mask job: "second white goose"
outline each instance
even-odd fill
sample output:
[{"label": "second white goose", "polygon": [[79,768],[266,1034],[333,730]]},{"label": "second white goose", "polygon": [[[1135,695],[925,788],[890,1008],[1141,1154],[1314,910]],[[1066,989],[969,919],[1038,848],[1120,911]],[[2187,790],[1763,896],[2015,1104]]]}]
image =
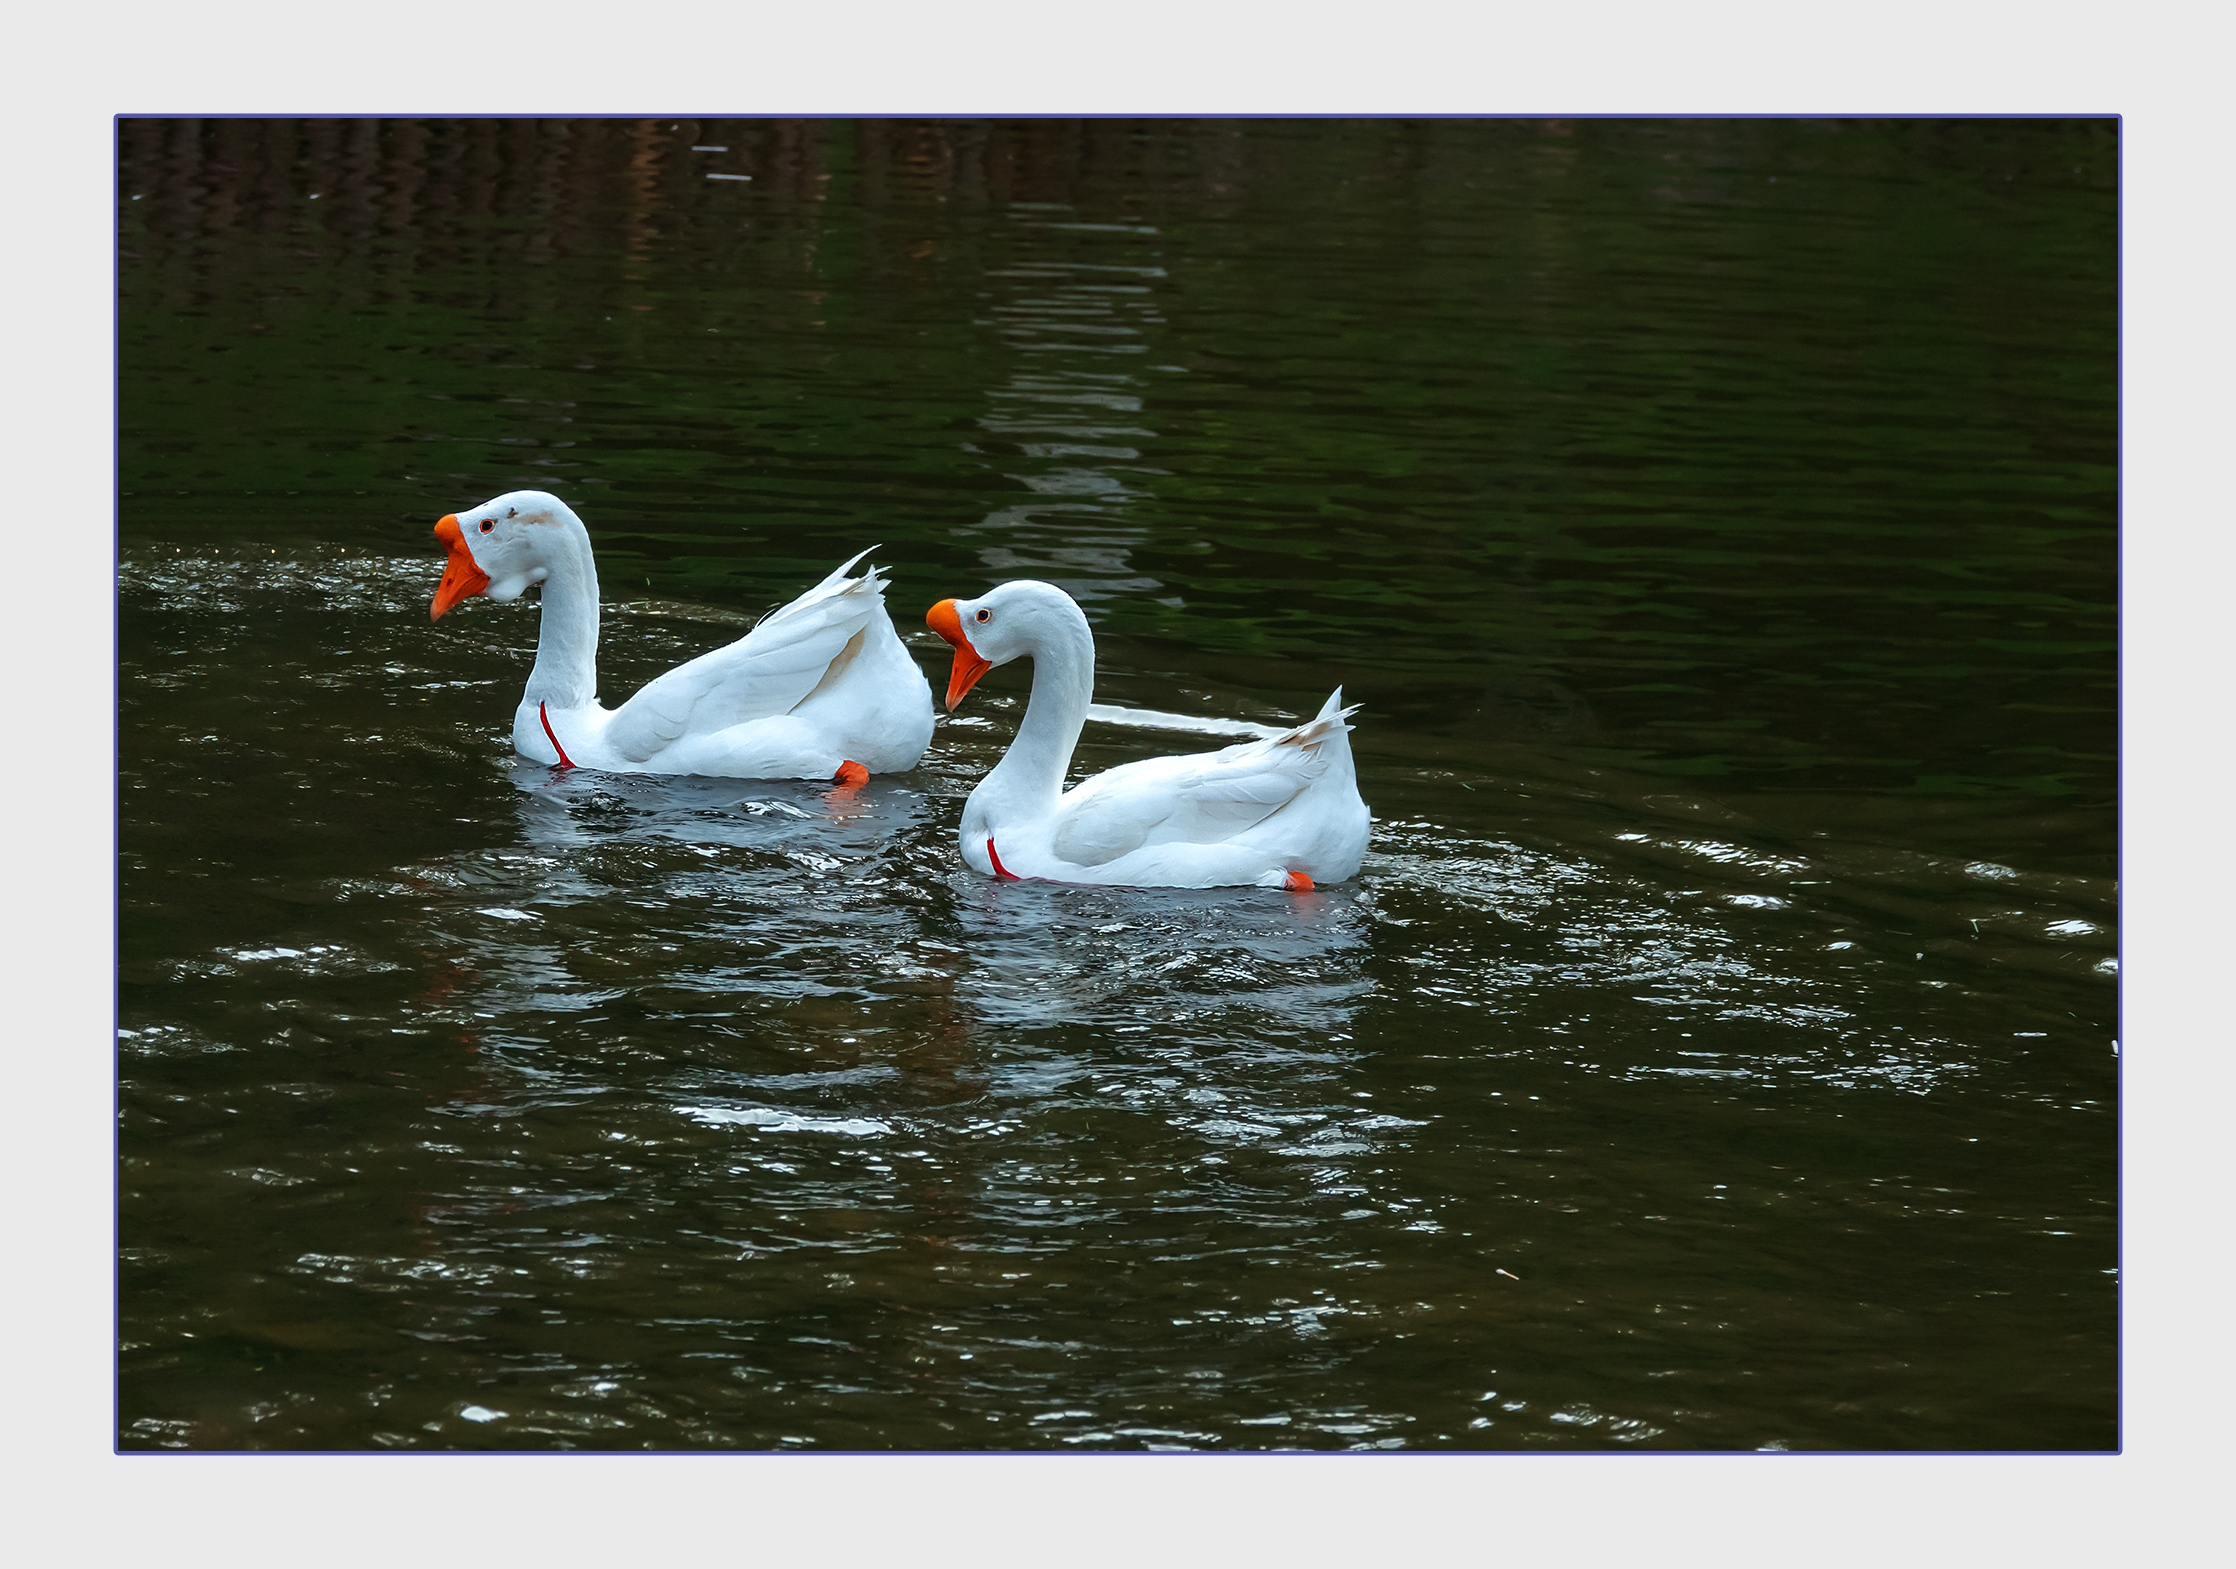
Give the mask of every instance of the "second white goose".
[{"label": "second white goose", "polygon": [[1340,687],[1311,722],[1274,736],[1208,753],[1154,758],[1121,765],[1064,790],[1064,779],[1091,703],[1094,671],[1093,633],[1075,600],[1049,583],[1019,579],[972,600],[942,600],[929,611],[926,623],[955,649],[946,703],[952,710],[986,671],[1024,656],[1034,661],[1031,695],[1015,738],[1002,760],[974,789],[964,807],[960,832],[962,857],[975,871],[1000,879],[1168,887],[1266,886],[1302,891],[1355,876],[1367,845],[1371,816],[1357,789]]}]

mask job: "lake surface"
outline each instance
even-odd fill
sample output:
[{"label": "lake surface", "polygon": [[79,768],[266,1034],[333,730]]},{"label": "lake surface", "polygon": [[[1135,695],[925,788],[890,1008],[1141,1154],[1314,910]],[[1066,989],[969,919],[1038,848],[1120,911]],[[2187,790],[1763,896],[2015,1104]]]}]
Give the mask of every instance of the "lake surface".
[{"label": "lake surface", "polygon": [[[2102,1448],[2117,1444],[2117,134],[2111,121],[1764,122],[121,122],[118,1443],[127,1448]],[[944,687],[925,607],[1018,576],[1062,583],[1095,623],[1101,702],[1267,721],[1305,716],[1342,683],[1375,838],[1359,879],[1309,896],[995,886],[960,866],[954,825],[1021,713],[1024,668],[989,675],[918,768],[841,800],[810,784],[561,774],[513,757],[505,738],[537,630],[534,598],[429,618],[440,515],[527,485],[574,504],[598,548],[609,703],[876,543],[897,624]],[[1078,770],[1219,741],[1090,724]]]}]

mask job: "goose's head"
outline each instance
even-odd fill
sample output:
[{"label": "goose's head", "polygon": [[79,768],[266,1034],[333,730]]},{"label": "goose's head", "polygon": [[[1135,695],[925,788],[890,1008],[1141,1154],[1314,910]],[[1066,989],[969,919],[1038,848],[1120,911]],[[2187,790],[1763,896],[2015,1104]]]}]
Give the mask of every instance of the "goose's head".
[{"label": "goose's head", "polygon": [[431,605],[431,619],[439,619],[463,598],[479,595],[508,602],[549,575],[553,557],[569,522],[581,526],[570,510],[556,497],[540,491],[524,490],[504,494],[467,511],[444,516],[433,529],[450,551],[447,568]]},{"label": "goose's head", "polygon": [[1077,603],[1061,589],[1032,579],[1006,583],[973,600],[942,600],[927,613],[926,623],[955,649],[946,701],[951,712],[986,671],[1021,657],[1089,637],[1086,620]]}]

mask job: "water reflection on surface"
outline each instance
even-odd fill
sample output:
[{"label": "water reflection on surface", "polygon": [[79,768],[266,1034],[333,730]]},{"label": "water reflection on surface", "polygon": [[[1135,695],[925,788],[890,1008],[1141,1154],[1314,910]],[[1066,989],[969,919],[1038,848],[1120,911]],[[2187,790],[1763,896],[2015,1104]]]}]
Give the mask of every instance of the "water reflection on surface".
[{"label": "water reflection on surface", "polygon": [[[2116,893],[2109,768],[2109,386],[2094,388],[2107,151],[2086,127],[871,125],[667,122],[124,126],[124,543],[120,568],[120,1442],[170,1447],[2088,1447],[2113,1441]],[[503,730],[534,642],[534,604],[473,605],[430,625],[435,515],[530,482],[578,502],[599,544],[609,697],[719,641],[865,543],[884,541],[904,631],[934,597],[1028,572],[1065,582],[1096,619],[1105,695],[1138,706],[1267,721],[1346,683],[1376,836],[1360,878],[1309,897],[990,885],[956,864],[955,815],[1015,726],[1023,681],[991,676],[917,770],[848,795],[805,784],[558,773],[508,755]],[[1097,722],[1080,771],[1202,741]]]},{"label": "water reflection on surface", "polygon": [[[1029,242],[986,280],[999,291],[984,324],[997,329],[1018,366],[1004,385],[990,391],[994,409],[978,423],[1025,462],[1013,475],[1041,500],[998,508],[980,523],[955,529],[958,538],[997,540],[976,552],[993,581],[1032,576],[1056,583],[1084,603],[1128,595],[1157,595],[1158,579],[1129,573],[1130,551],[1146,537],[1146,529],[1126,521],[1126,503],[1139,497],[1127,476],[1161,472],[1142,468],[1139,448],[1112,443],[1155,437],[1143,412],[1145,381],[1137,361],[1130,370],[1120,357],[1147,353],[1146,331],[1160,323],[1151,284],[1166,277],[1165,267],[1141,261],[1081,261],[1044,256]],[[1065,239],[1155,236],[1153,228],[1061,222],[1069,204],[1014,204],[1009,211],[1019,232],[1048,231]],[[1139,255],[1139,246],[1112,250],[1090,244],[1096,255]]]}]

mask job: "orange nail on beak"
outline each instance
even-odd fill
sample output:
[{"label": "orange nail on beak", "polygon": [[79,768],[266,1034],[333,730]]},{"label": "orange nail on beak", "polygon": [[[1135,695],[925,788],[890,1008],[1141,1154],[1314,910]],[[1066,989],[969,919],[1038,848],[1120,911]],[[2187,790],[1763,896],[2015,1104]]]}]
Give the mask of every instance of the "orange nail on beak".
[{"label": "orange nail on beak", "polygon": [[951,598],[936,603],[927,614],[926,624],[955,649],[946,702],[951,712],[982,675],[993,665],[980,656],[963,632],[956,601]]},{"label": "orange nail on beak", "polygon": [[457,518],[454,514],[444,516],[434,528],[435,535],[445,543],[449,552],[448,564],[431,606],[431,620],[438,620],[461,599],[483,593],[491,580],[476,564],[467,546]]}]

